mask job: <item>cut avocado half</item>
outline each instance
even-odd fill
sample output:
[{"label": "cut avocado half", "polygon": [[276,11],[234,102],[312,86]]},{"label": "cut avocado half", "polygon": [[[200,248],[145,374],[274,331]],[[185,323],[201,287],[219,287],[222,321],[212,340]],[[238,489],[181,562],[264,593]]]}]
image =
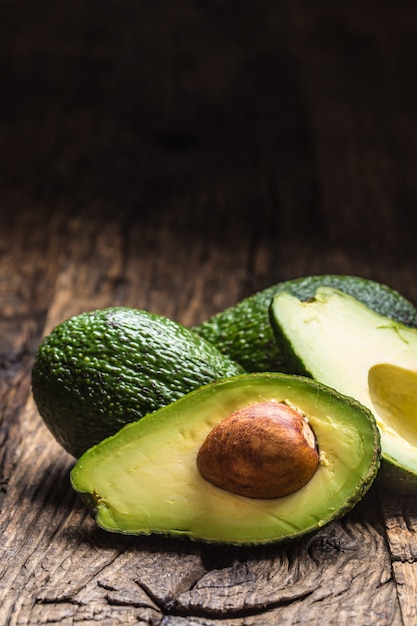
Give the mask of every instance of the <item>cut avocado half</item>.
[{"label": "cut avocado half", "polygon": [[[375,421],[370,411],[351,398],[347,398],[309,378],[276,373],[242,375],[209,384],[127,426],[89,450],[78,460],[71,473],[71,485],[82,497],[93,514],[98,525],[108,531],[135,535],[156,533],[171,536],[181,536],[200,541],[244,545],[266,544],[298,537],[315,531],[348,511],[361,499],[372,483],[379,468],[380,440]],[[291,408],[306,420],[314,434],[319,460],[317,469],[305,485],[288,495],[271,498],[241,495],[218,486],[203,476],[197,463],[198,453],[213,430],[234,412],[239,413],[260,403],[281,403]]]},{"label": "cut avocado half", "polygon": [[370,409],[375,416],[381,435],[383,466],[384,470],[394,484],[415,492],[417,488],[417,330],[378,314],[350,296],[332,288],[319,288],[311,300],[303,302],[289,293],[278,294],[274,299],[271,308],[271,321],[278,344],[285,355],[291,372],[308,375],[346,395],[353,397]]},{"label": "cut avocado half", "polygon": [[330,274],[301,277],[275,284],[253,294],[234,305],[214,315],[193,328],[195,332],[217,346],[219,350],[241,364],[247,372],[264,371],[288,371],[280,350],[274,338],[269,319],[269,310],[272,299],[277,293],[288,292],[304,301],[312,297],[318,287],[327,286],[335,288],[354,297],[379,313],[409,326],[417,327],[417,310],[411,302],[391,287],[366,278],[347,275]]}]

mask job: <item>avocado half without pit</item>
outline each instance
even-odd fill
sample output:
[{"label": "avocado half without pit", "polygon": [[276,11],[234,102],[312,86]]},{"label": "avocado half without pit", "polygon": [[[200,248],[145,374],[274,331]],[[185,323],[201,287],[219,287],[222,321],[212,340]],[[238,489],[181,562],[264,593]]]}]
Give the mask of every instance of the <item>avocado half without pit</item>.
[{"label": "avocado half without pit", "polygon": [[322,287],[317,290],[314,297],[304,303],[288,292],[276,295],[271,306],[271,321],[277,342],[281,349],[292,372],[310,376],[320,382],[356,399],[371,410],[374,415],[381,434],[382,460],[381,474],[387,487],[413,493],[417,493],[417,330],[379,314],[351,296],[329,287]]},{"label": "avocado half without pit", "polygon": [[183,536],[194,540],[241,545],[265,544],[295,538],[315,531],[350,510],[369,489],[379,468],[380,450],[379,432],[372,414],[366,407],[309,378],[277,373],[258,373],[240,375],[208,384],[129,425],[84,453],[78,460],[71,473],[71,484],[86,503],[99,526],[109,531],[135,535],[157,533],[172,536]]}]

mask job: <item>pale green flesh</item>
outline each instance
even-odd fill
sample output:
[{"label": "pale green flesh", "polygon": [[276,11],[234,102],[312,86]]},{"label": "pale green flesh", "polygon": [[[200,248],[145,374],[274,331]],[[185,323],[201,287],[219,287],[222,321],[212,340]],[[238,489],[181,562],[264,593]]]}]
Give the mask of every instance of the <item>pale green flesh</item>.
[{"label": "pale green flesh", "polygon": [[279,294],[274,300],[271,312],[284,334],[293,352],[302,363],[304,369],[318,381],[358,400],[373,412],[381,433],[382,456],[393,460],[407,472],[417,473],[417,331],[381,316],[349,296],[330,288],[322,288],[317,291],[314,299],[304,303],[287,293]]},{"label": "pale green flesh", "polygon": [[[377,430],[369,413],[361,407],[337,396],[307,379],[277,374],[256,375],[256,385],[249,384],[254,375],[241,376],[207,386],[123,429],[119,433],[86,452],[79,460],[71,475],[73,487],[79,492],[92,495],[96,506],[96,522],[107,530],[132,534],[183,534],[193,539],[244,544],[274,541],[303,534],[327,523],[348,506],[373,478],[379,441]],[[220,420],[239,408],[265,400],[287,401],[307,415],[319,445],[321,464],[309,483],[293,495],[270,500],[252,499],[236,495],[216,487],[201,477],[196,466],[196,458],[199,448],[210,431]]]}]

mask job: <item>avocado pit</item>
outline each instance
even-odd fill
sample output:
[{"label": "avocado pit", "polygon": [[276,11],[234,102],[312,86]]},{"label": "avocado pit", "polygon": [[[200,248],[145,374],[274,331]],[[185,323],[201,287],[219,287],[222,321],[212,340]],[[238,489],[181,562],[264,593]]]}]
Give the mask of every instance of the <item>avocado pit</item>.
[{"label": "avocado pit", "polygon": [[295,492],[309,482],[318,467],[319,457],[314,434],[305,417],[284,402],[270,401],[254,404],[234,412],[219,422],[208,435],[199,450],[197,457],[197,467],[202,477],[218,487],[237,494],[253,498],[270,499],[284,496]]}]

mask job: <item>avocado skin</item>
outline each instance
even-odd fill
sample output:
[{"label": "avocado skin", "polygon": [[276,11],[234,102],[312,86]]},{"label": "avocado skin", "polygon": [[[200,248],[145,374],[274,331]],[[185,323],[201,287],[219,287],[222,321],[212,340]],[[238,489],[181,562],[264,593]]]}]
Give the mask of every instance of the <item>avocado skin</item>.
[{"label": "avocado skin", "polygon": [[73,456],[78,457],[87,449],[117,431],[125,424],[139,419],[144,415],[170,403],[192,390],[211,381],[243,373],[242,367],[220,352],[208,342],[183,326],[163,316],[127,307],[111,307],[80,314],[61,323],[46,337],[38,348],[32,372],[32,393],[40,415],[58,442]]},{"label": "avocado skin", "polygon": [[285,290],[304,301],[314,296],[316,289],[321,286],[334,287],[356,298],[378,313],[412,327],[417,327],[417,310],[413,304],[398,292],[388,286],[369,279],[354,276],[329,274],[303,277],[279,283],[256,293],[228,308],[216,314],[200,324],[193,327],[192,330],[212,343],[222,352],[241,364],[247,372],[264,371],[275,371],[290,372],[282,353],[276,343],[269,319],[269,308],[274,295]]},{"label": "avocado skin", "polygon": [[[380,436],[373,414],[361,404],[310,378],[279,373],[249,373],[211,383],[187,394],[168,406],[160,409],[131,424],[87,451],[78,460],[70,474],[71,486],[78,494],[98,525],[106,531],[131,535],[159,534],[209,543],[252,546],[285,542],[310,535],[349,512],[367,493],[376,478],[380,465]],[[212,427],[238,407],[258,402],[264,398],[280,400],[287,397],[294,406],[299,398],[304,411],[309,406],[312,426],[318,436],[318,446],[322,453],[329,451],[333,458],[316,471],[328,473],[331,482],[314,479],[297,494],[268,500],[260,500],[242,497],[209,484],[194,469],[197,450]],[[161,523],[161,514],[168,516],[170,523]],[[353,428],[345,437],[346,423]],[[324,489],[323,484],[331,488],[331,495]],[[346,449],[347,438],[353,450]],[[173,517],[173,510],[177,511],[178,518]]]},{"label": "avocado skin", "polygon": [[385,456],[381,457],[380,468],[374,485],[385,492],[406,495],[415,497],[417,488],[417,481],[415,477],[404,471],[404,467],[398,464],[396,460]]}]

